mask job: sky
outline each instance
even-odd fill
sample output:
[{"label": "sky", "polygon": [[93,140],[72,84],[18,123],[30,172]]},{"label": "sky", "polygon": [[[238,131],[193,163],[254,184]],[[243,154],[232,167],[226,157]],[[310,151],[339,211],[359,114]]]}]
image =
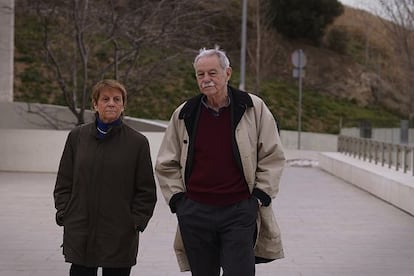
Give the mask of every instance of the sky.
[{"label": "sky", "polygon": [[[339,0],[342,4],[350,6],[358,9],[362,9],[367,11],[375,15],[381,16],[385,18],[389,18],[388,14],[386,13],[379,2],[379,0]],[[385,4],[388,5],[387,1],[384,1]],[[390,1],[392,7],[393,5],[391,1]]]},{"label": "sky", "polygon": [[342,4],[347,5],[352,7],[366,10],[371,12],[375,11],[375,7],[378,0],[339,0]]}]

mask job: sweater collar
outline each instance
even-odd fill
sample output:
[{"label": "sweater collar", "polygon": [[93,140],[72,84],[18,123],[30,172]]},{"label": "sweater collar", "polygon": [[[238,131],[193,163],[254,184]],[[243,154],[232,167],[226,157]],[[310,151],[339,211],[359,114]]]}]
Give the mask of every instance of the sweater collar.
[{"label": "sweater collar", "polygon": [[122,124],[122,119],[120,118],[110,123],[105,123],[100,119],[98,113],[96,116],[96,128],[97,132],[96,133],[96,137],[99,139],[103,139],[111,130],[114,126],[118,126]]}]

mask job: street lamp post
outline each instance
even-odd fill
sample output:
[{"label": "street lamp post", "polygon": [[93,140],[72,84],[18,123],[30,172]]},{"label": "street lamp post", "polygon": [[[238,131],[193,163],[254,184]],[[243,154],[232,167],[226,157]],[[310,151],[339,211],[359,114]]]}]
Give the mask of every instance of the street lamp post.
[{"label": "street lamp post", "polygon": [[246,57],[246,53],[247,23],[247,0],[242,0],[242,14],[241,35],[241,52],[240,73],[240,80],[239,89],[244,91],[245,87],[245,77]]}]

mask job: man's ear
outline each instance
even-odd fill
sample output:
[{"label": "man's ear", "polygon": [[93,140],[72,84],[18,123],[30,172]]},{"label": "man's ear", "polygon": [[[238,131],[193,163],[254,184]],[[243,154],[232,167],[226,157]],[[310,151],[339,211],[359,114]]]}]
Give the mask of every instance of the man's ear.
[{"label": "man's ear", "polygon": [[232,69],[233,68],[229,67],[226,69],[227,81],[229,81],[232,74]]}]

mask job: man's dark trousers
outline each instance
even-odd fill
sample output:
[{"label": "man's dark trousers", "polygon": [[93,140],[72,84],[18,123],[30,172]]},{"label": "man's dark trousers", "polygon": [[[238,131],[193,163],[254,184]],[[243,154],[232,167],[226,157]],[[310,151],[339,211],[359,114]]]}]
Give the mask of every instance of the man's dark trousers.
[{"label": "man's dark trousers", "polygon": [[223,270],[223,276],[255,276],[255,265],[254,246],[258,205],[257,200],[253,197],[228,206],[214,206],[200,203],[185,197],[178,202],[177,211],[177,216],[181,234],[191,270],[193,276],[220,276],[220,266]]}]

